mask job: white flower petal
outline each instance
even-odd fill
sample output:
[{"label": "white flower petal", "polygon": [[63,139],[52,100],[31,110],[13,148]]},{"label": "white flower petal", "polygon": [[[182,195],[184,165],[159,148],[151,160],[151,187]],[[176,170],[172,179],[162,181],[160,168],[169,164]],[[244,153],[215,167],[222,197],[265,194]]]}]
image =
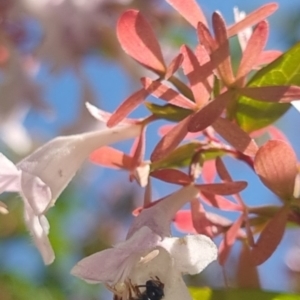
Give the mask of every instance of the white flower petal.
[{"label": "white flower petal", "polygon": [[47,235],[49,231],[49,224],[47,220],[44,215],[37,216],[29,205],[25,203],[25,212],[24,216],[25,222],[32,236],[36,246],[41,254],[44,262],[46,265],[50,264],[54,261],[55,257],[54,253]]},{"label": "white flower petal", "polygon": [[198,235],[191,235],[180,238],[164,238],[160,245],[162,247],[167,250],[174,259],[176,263],[178,269],[182,273],[187,273],[192,275],[200,273],[203,269],[207,267],[211,262],[217,259],[217,255],[218,251],[216,246],[212,240],[208,237],[204,235],[196,234]]},{"label": "white flower petal", "polygon": [[146,281],[153,279],[156,280],[157,276],[164,285],[164,296],[163,300],[180,300],[184,299],[186,300],[191,299],[191,297],[179,271],[174,263],[174,259],[168,252],[163,249],[159,249],[159,255],[149,262],[145,264],[137,264],[130,275],[131,282],[135,285],[145,285]]},{"label": "white flower petal", "polygon": [[124,278],[128,277],[132,269],[145,253],[156,246],[160,237],[152,233],[151,229],[144,227],[138,231],[129,239],[115,246],[115,248],[105,250],[87,257],[82,260],[72,269],[71,274],[89,282],[105,282],[113,285],[117,282],[123,282]]},{"label": "white flower petal", "polygon": [[299,113],[300,111],[300,100],[296,100],[291,102],[292,104]]},{"label": "white flower petal", "polygon": [[176,213],[183,205],[197,196],[199,192],[197,188],[193,185],[189,185],[184,187],[163,199],[155,205],[149,208],[143,210],[134,220],[128,232],[127,237],[129,237],[142,227],[145,226],[149,227],[153,232],[162,237],[170,236],[170,225]]},{"label": "white flower petal", "polygon": [[75,175],[77,171],[81,166],[84,161],[92,151],[102,146],[117,142],[137,136],[140,132],[140,125],[131,125],[129,126],[122,126],[114,128],[101,130],[93,132],[56,138],[50,141],[38,149],[33,153],[17,164],[17,167],[31,174],[40,178],[44,183],[50,187],[52,193],[52,197],[55,201],[63,190]]},{"label": "white flower petal", "polygon": [[209,264],[217,258],[217,247],[210,238],[204,235],[191,235],[180,238],[165,238],[159,245],[168,251],[175,261],[178,270],[183,273],[187,273],[192,275],[200,273]]},{"label": "white flower petal", "polygon": [[121,249],[107,249],[89,256],[80,261],[75,265],[71,271],[71,274],[84,280],[90,283],[95,283],[104,282],[109,284],[113,284],[119,277],[120,269],[124,269],[128,261],[130,253],[125,252]]},{"label": "white flower petal", "polygon": [[20,183],[21,171],[17,169],[15,165],[1,153],[0,154],[0,193],[3,193],[4,191],[11,192],[18,192],[20,189]]},{"label": "white flower petal", "polygon": [[50,206],[52,197],[50,189],[41,179],[26,172],[22,172],[21,181],[21,188],[20,192],[25,202],[26,200],[33,210],[35,214],[40,214],[45,212],[48,208]]}]

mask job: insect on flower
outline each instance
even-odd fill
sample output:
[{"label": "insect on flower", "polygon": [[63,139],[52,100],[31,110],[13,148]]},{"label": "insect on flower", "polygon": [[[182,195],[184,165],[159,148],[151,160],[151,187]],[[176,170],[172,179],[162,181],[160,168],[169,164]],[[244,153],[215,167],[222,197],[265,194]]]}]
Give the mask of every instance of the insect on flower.
[{"label": "insect on flower", "polygon": [[[164,284],[160,281],[158,277],[157,276],[155,280],[150,280],[146,281],[145,285],[132,285],[130,282],[131,288],[136,295],[138,297],[132,297],[130,294],[129,300],[161,300],[164,296]],[[146,288],[144,292],[140,292],[140,288]]]}]

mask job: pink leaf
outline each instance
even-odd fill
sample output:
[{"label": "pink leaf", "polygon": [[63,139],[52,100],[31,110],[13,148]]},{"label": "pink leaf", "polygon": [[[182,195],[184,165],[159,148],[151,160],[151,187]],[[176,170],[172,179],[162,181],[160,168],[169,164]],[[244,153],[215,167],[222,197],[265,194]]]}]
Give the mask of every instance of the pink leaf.
[{"label": "pink leaf", "polygon": [[237,34],[238,32],[243,30],[256,24],[265,19],[272,14],[278,9],[278,4],[276,3],[269,3],[267,4],[262,6],[256,10],[248,14],[245,18],[229,27],[227,31],[228,32],[228,36],[230,37]]},{"label": "pink leaf", "polygon": [[165,157],[166,155],[177,147],[186,135],[188,133],[187,128],[187,126],[190,120],[190,116],[181,121],[166,134],[159,142],[156,146],[151,155],[151,160],[152,162],[157,161]]},{"label": "pink leaf", "polygon": [[179,107],[190,109],[194,109],[195,107],[195,103],[186,98],[180,94],[176,91],[168,87],[159,81],[157,80],[154,81],[149,78],[142,78],[141,81],[145,89],[148,93],[153,95],[158,98],[159,98]]},{"label": "pink leaf", "polygon": [[204,192],[202,191],[203,198],[201,199],[210,205],[225,211],[229,210],[230,211],[242,211],[242,207],[239,205],[233,202],[232,202],[225,198],[219,195],[215,195],[210,193]]},{"label": "pink leaf", "polygon": [[199,21],[207,25],[207,22],[205,16],[203,12],[195,0],[188,0],[190,1],[182,0],[166,0],[169,4],[181,14],[192,26],[196,28]]},{"label": "pink leaf", "polygon": [[211,59],[215,67],[218,67],[219,74],[223,81],[226,86],[230,86],[235,80],[233,73],[231,62],[229,45],[229,41],[227,35],[226,24],[222,16],[218,13],[214,11],[212,18],[212,22],[216,40],[218,45],[218,49],[211,53]]},{"label": "pink leaf", "polygon": [[271,140],[259,149],[256,156],[254,160],[254,168],[257,174],[265,185],[271,190],[275,193],[281,198],[285,200],[289,200],[293,196],[294,184],[297,173],[297,159],[295,154],[293,150],[289,145],[282,141],[276,140]]},{"label": "pink leaf", "polygon": [[242,214],[234,223],[225,234],[224,237],[224,238],[221,243],[219,249],[219,263],[223,266],[227,259],[231,249],[236,239],[240,228],[244,219],[244,217]]},{"label": "pink leaf", "polygon": [[143,127],[143,128],[140,135],[135,141],[135,142],[132,147],[131,152],[132,160],[131,165],[132,163],[131,168],[133,169],[140,165],[143,160],[145,151],[145,133],[146,127]]},{"label": "pink leaf", "polygon": [[261,233],[257,242],[253,249],[251,251],[251,256],[252,260],[255,265],[259,265],[265,262],[273,253],[276,249],[280,242],[283,236],[285,229],[289,208],[287,207],[282,207],[279,211],[267,224]]},{"label": "pink leaf", "polygon": [[166,68],[162,54],[159,44],[151,27],[149,23],[139,11],[135,10],[128,10],[122,14],[118,22],[117,27],[117,36],[120,43],[124,51],[145,67],[156,72],[160,74],[164,73]]},{"label": "pink leaf", "polygon": [[218,44],[212,36],[207,26],[200,22],[199,23],[197,26],[197,32],[199,43],[203,45],[209,54],[212,54],[210,53],[218,48]]},{"label": "pink leaf", "polygon": [[97,164],[108,167],[118,169],[124,169],[129,170],[131,167],[132,162],[132,158],[131,157],[116,149],[109,147],[105,146],[100,148],[93,152],[90,156],[90,161]]},{"label": "pink leaf", "polygon": [[[176,126],[177,125],[169,124],[165,124],[167,125],[162,125],[158,130],[158,135],[162,137],[163,136],[167,134],[170,130]],[[198,133],[187,133],[187,134],[184,139],[185,140],[189,140],[198,138],[202,136],[202,133],[196,132]]]},{"label": "pink leaf", "polygon": [[216,168],[217,171],[220,178],[224,181],[230,182],[232,181],[232,177],[231,176],[227,170],[221,158],[219,157],[217,157],[215,162]]},{"label": "pink leaf", "polygon": [[187,185],[191,183],[191,178],[186,174],[178,170],[174,169],[162,169],[160,170],[152,171],[151,176],[166,182],[182,185]]},{"label": "pink leaf", "polygon": [[196,185],[196,186],[200,191],[201,192],[205,192],[213,194],[222,195],[230,195],[235,194],[241,191],[247,187],[247,182],[243,181],[237,181],[235,182],[218,183],[210,184],[204,184]]},{"label": "pink leaf", "polygon": [[255,69],[259,66],[265,65],[270,63],[272,62],[282,55],[282,53],[281,51],[273,50],[267,50],[260,53],[259,57],[256,58],[255,64],[253,68],[254,69]]},{"label": "pink leaf", "polygon": [[214,236],[212,223],[207,217],[207,215],[201,203],[196,199],[195,199],[191,201],[191,209],[193,226],[196,230],[196,232],[200,234],[204,234],[212,238]]},{"label": "pink leaf", "polygon": [[[187,46],[183,45],[181,48],[181,51],[184,57],[183,65],[183,69],[184,73],[188,78],[194,97],[195,101],[200,107],[207,103],[211,93],[212,87],[212,72],[213,72],[211,64],[209,62],[209,57],[207,53],[203,47],[198,47],[198,54],[201,59],[200,62],[195,55]],[[205,66],[201,66],[205,64]]]},{"label": "pink leaf", "polygon": [[190,119],[190,121],[188,125],[188,131],[191,132],[197,132],[203,130],[212,124],[222,113],[229,103],[234,97],[231,91],[228,91],[224,93],[219,95],[205,106],[193,115]]},{"label": "pink leaf", "polygon": [[256,153],[258,149],[258,147],[255,141],[245,132],[237,125],[224,118],[218,118],[212,125],[212,126],[216,131],[219,135],[220,135],[229,143],[239,151],[246,155],[250,156],[254,156]]},{"label": "pink leaf", "polygon": [[164,78],[167,80],[176,72],[181,65],[183,61],[183,55],[180,53],[175,57],[167,68]]},{"label": "pink leaf", "polygon": [[258,271],[257,267],[253,265],[252,261],[251,263],[251,258],[249,246],[246,242],[243,242],[238,264],[237,273],[237,280],[239,288],[250,289],[261,289]]},{"label": "pink leaf", "polygon": [[111,116],[107,123],[107,127],[112,127],[118,124],[119,123],[129,114],[138,106],[139,106],[148,95],[148,93],[143,89],[138,90],[138,91],[131,95],[121,103],[121,104]]},{"label": "pink leaf", "polygon": [[251,71],[256,63],[257,59],[261,54],[262,53],[266,43],[268,36],[269,29],[268,24],[266,21],[261,21],[257,26],[253,32],[251,36],[243,53],[243,54],[238,70],[236,78],[236,80],[243,80],[247,74]]},{"label": "pink leaf", "polygon": [[251,87],[246,87],[238,89],[238,90],[241,94],[254,99],[262,101],[273,102],[288,103],[294,100],[298,100],[300,97],[300,87],[298,86],[290,85],[292,86],[273,86]]}]

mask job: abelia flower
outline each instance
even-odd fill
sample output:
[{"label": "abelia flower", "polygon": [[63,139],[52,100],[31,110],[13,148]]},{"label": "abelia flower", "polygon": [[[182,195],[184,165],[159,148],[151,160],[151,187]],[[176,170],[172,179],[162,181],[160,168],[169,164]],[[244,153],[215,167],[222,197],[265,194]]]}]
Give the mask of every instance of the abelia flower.
[{"label": "abelia flower", "polygon": [[198,190],[195,186],[190,185],[183,188],[158,202],[154,205],[144,210],[137,216],[129,230],[126,241],[118,244],[112,248],[99,252],[81,260],[71,271],[72,274],[90,283],[104,283],[115,295],[115,299],[128,299],[137,296],[137,288],[141,293],[145,293],[140,286],[145,286],[145,283],[150,280],[159,280],[166,300],[170,299],[174,300],[191,299],[187,288],[182,278],[182,274],[196,274],[200,272],[210,263],[216,259],[217,255],[217,250],[215,244],[207,237],[203,235],[191,235],[180,238],[170,237],[170,224],[175,214],[180,207],[197,196]]},{"label": "abelia flower", "polygon": [[1,153],[0,156],[0,193],[5,192],[19,192],[24,202],[25,220],[27,226],[33,237],[35,243],[41,253],[45,264],[49,264],[53,262],[54,258],[54,254],[48,239],[49,225],[45,215],[49,208],[54,205],[58,197],[72,179],[86,158],[96,149],[102,146],[118,142],[127,139],[140,135],[141,125],[137,124],[130,125],[123,125],[110,129],[104,129],[92,132],[68,136],[63,136],[55,138],[44,145],[15,165]]}]

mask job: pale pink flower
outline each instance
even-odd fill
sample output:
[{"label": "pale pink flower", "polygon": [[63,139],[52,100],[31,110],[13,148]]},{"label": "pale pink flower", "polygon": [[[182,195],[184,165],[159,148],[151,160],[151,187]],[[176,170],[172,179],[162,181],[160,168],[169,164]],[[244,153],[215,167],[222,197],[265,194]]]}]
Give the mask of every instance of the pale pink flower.
[{"label": "pale pink flower", "polygon": [[195,186],[191,185],[182,188],[178,191],[163,199],[155,205],[142,211],[140,215],[136,217],[129,231],[125,242],[120,243],[109,249],[94,254],[82,260],[72,269],[71,273],[76,276],[90,283],[103,283],[116,294],[116,299],[128,299],[131,289],[131,296],[136,296],[130,286],[143,285],[149,280],[160,278],[159,279],[163,285],[164,300],[173,300],[192,299],[182,278],[182,274],[195,274],[199,273],[209,264],[217,258],[217,250],[215,244],[207,237],[203,235],[190,235],[180,238],[170,237],[170,225],[176,211],[185,203],[197,196],[198,190]]},{"label": "pale pink flower", "polygon": [[122,125],[110,129],[106,129],[75,135],[58,137],[50,141],[44,145],[15,165],[2,154],[0,154],[0,193],[5,191],[10,192],[19,192],[24,202],[25,220],[27,226],[33,237],[34,241],[42,256],[45,264],[49,264],[53,262],[54,258],[54,254],[48,239],[49,225],[45,215],[48,209],[54,205],[58,197],[75,175],[77,171],[91,152],[100,147],[138,136],[142,127],[138,124]]}]

